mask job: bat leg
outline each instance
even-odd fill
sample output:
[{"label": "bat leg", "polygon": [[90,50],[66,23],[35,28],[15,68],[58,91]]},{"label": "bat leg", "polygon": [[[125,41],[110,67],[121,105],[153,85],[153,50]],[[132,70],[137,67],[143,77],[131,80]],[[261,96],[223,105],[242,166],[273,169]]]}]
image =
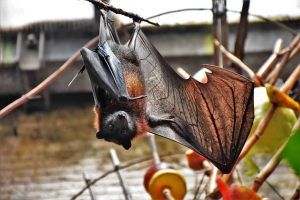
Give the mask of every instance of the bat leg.
[{"label": "bat leg", "polygon": [[155,126],[167,123],[174,123],[175,121],[174,119],[175,117],[171,115],[167,114],[159,115],[161,116],[151,114],[147,114],[148,122],[149,120],[150,125]]},{"label": "bat leg", "polygon": [[151,114],[147,114],[148,121],[150,125],[151,126],[155,127],[156,126],[169,124],[177,133],[183,133],[187,131],[188,129],[189,128],[185,126],[183,121],[178,118],[174,116],[169,114],[155,115]]},{"label": "bat leg", "polygon": [[125,102],[131,100],[137,100],[142,99],[147,97],[147,95],[142,95],[133,97],[127,96],[122,96],[118,99],[121,101]]},{"label": "bat leg", "polygon": [[[175,136],[177,139],[176,141],[180,140],[182,144],[190,144],[194,143],[195,139],[192,134],[192,130],[191,129],[184,121],[179,118],[169,114],[155,115],[151,114],[147,114],[147,118],[150,126],[151,128],[155,128],[161,126],[167,126],[169,127],[181,137],[181,139],[180,139]],[[189,135],[189,137],[186,136]],[[183,141],[185,140],[186,142]],[[191,148],[189,145],[188,146]]]}]

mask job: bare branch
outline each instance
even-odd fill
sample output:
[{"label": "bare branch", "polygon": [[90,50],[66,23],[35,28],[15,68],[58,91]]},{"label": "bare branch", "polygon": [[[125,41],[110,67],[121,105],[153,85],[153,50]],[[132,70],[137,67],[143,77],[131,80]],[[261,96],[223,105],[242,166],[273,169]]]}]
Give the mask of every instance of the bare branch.
[{"label": "bare branch", "polygon": [[290,58],[289,60],[292,51],[297,47],[300,42],[300,34],[294,38],[288,48],[289,50],[285,53],[283,57],[273,70],[268,76],[266,79],[266,82],[270,83],[272,86],[275,83],[283,69],[287,64],[290,60]]},{"label": "bare branch", "polygon": [[[93,185],[102,179],[111,174],[115,172],[115,169],[114,169],[107,171],[103,174],[97,178],[93,180],[92,180],[84,187],[77,193],[71,198],[71,200],[75,200],[78,197],[89,187]],[[128,168],[137,164],[140,164],[144,162],[150,161],[152,160],[152,156],[148,156],[148,157],[141,158],[127,163],[128,164],[120,165],[119,170]],[[168,157],[172,156],[181,155],[184,153],[182,152],[169,153],[171,152],[160,155],[161,159],[163,157]]]},{"label": "bare branch", "polygon": [[262,79],[263,79],[273,66],[276,62],[277,58],[278,60],[280,50],[282,49],[282,45],[283,41],[280,37],[275,43],[272,54],[267,60],[260,68],[256,74]]},{"label": "bare branch", "polygon": [[298,64],[298,65],[286,81],[284,85],[280,88],[281,91],[287,94],[292,88],[297,80],[299,79],[300,75],[300,64]]},{"label": "bare branch", "polygon": [[[250,0],[246,0],[248,1],[243,1],[243,5],[241,14],[240,18],[240,22],[238,28],[238,32],[236,36],[235,46],[234,55],[240,59],[241,60],[243,60],[245,52],[244,52],[246,37],[247,39],[248,27],[248,12],[250,5]],[[235,69],[237,66],[233,64],[234,65],[232,65]]]},{"label": "bare branch", "polygon": [[220,46],[222,52],[227,58],[233,62],[244,71],[247,73],[254,82],[255,84],[255,86],[262,86],[262,84],[258,77],[256,75],[251,68],[250,68],[245,64],[238,58],[224,48],[219,42],[220,41],[214,40],[214,43],[219,46]]},{"label": "bare branch", "polygon": [[159,26],[159,24],[157,23],[155,23],[143,18],[136,14],[129,12],[123,10],[119,8],[117,8],[111,5],[100,0],[85,0],[88,1],[96,6],[101,9],[109,10],[117,14],[120,14],[128,17],[131,18],[136,22],[144,21],[150,24],[157,26]]}]

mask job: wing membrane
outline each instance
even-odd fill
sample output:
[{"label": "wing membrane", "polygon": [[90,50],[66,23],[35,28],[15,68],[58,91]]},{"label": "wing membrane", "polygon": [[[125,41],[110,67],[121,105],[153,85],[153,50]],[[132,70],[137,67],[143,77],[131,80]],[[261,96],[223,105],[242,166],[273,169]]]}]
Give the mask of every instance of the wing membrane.
[{"label": "wing membrane", "polygon": [[225,173],[229,172],[234,164],[247,138],[251,128],[253,120],[253,83],[249,80],[235,73],[219,68],[207,65],[203,66],[213,73],[207,73],[208,82],[204,84],[199,82],[192,78],[186,80],[178,76],[150,42],[146,38],[142,31],[138,31],[135,46],[136,52],[140,60],[143,73],[146,85],[147,101],[146,107],[148,112],[158,115],[169,114],[176,117],[176,121],[180,126],[178,128],[165,124],[153,127],[151,132],[173,140],[186,146],[205,156],[210,160],[220,169]]}]

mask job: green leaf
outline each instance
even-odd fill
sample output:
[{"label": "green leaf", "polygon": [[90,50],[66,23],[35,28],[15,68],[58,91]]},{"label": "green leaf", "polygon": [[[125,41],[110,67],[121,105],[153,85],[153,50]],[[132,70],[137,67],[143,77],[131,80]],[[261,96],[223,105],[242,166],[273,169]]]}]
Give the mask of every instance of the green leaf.
[{"label": "green leaf", "polygon": [[297,175],[300,176],[300,154],[299,156],[300,150],[300,130],[297,130],[290,138],[282,153],[281,152],[281,157],[282,159],[286,159]]},{"label": "green leaf", "polygon": [[[275,112],[266,129],[263,134],[251,150],[250,156],[254,153],[272,153],[276,152],[281,145],[287,140],[292,132],[292,129],[297,119],[296,115],[292,109],[282,107],[278,107]],[[255,113],[255,117],[251,132],[250,133],[250,137],[254,133],[256,129],[260,122],[261,122],[272,105],[267,96],[265,88],[261,87],[262,88],[255,88],[254,93]]]}]

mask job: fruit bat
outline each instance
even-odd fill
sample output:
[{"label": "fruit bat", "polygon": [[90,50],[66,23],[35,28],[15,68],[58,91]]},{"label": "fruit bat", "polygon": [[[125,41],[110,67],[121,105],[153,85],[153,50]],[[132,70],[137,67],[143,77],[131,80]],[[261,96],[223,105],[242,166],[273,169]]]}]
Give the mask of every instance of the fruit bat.
[{"label": "fruit bat", "polygon": [[249,134],[253,120],[253,82],[242,76],[231,71],[208,65],[201,66],[206,68],[206,82],[199,82],[191,77],[187,79],[182,78],[174,71],[157,50],[148,40],[140,28],[139,24],[135,23],[133,37],[125,44],[121,44],[113,23],[105,13],[101,12],[100,19],[99,44],[94,51],[82,47],[81,53],[92,87],[92,91],[95,102],[96,126],[97,132],[95,137],[121,145],[126,149],[131,148],[131,140],[137,136],[147,132],[150,132],[177,142],[203,155],[224,173],[230,172]]}]

